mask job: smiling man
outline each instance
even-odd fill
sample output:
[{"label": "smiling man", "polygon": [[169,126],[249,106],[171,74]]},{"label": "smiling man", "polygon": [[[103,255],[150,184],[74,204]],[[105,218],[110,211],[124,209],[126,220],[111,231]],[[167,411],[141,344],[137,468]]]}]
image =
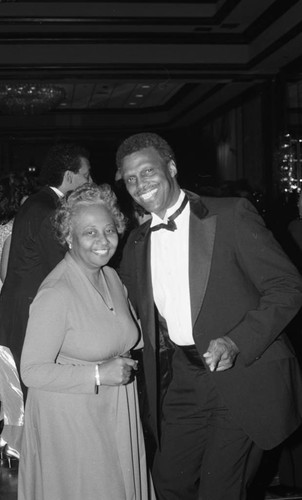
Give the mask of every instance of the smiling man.
[{"label": "smiling man", "polygon": [[175,177],[177,173],[175,162],[167,152],[167,168],[163,168],[163,159],[154,148],[147,148],[126,156],[123,161],[123,177],[128,191],[134,200],[148,212],[151,212],[164,219],[167,209],[176,203],[180,193],[180,189],[176,181]]},{"label": "smiling man", "polygon": [[122,178],[131,197],[152,215],[152,219],[132,231],[128,238],[119,270],[141,322],[144,338],[144,369],[150,416],[150,424],[158,445],[153,464],[153,478],[159,500],[246,500],[249,486],[256,472],[264,450],[277,446],[300,425],[302,410],[302,383],[298,363],[283,330],[300,308],[302,301],[302,284],[300,275],[265,226],[260,216],[248,200],[241,198],[205,198],[184,190],[178,185],[176,160],[170,145],[155,133],[141,133],[126,139],[117,150],[117,176]]},{"label": "smiling man", "polygon": [[[38,192],[30,196],[21,207],[14,221],[7,274],[0,296],[0,344],[10,348],[14,356],[17,367],[19,368],[20,358],[27,323],[30,304],[34,298],[40,285],[49,272],[53,269],[64,256],[65,250],[59,243],[54,234],[51,219],[57,206],[59,198],[83,184],[91,181],[89,155],[87,150],[81,146],[71,143],[58,143],[50,149],[41,168],[40,181],[44,187]],[[25,393],[27,389],[23,386]]]}]

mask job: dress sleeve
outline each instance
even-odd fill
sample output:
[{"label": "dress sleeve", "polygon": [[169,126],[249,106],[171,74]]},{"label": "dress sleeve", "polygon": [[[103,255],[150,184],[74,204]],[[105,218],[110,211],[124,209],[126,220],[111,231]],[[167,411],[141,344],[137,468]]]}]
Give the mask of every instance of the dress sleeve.
[{"label": "dress sleeve", "polygon": [[29,318],[21,358],[21,376],[24,383],[27,387],[37,388],[48,391],[72,393],[93,393],[95,381],[95,364],[60,364],[56,362],[64,340],[67,321],[68,309],[68,297],[53,287],[43,287],[38,293],[31,306]]}]

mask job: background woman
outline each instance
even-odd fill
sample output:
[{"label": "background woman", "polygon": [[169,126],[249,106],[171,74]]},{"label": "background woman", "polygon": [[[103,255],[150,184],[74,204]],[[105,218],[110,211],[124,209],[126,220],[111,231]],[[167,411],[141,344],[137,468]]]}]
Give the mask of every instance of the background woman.
[{"label": "background woman", "polygon": [[130,312],[125,290],[115,271],[107,265],[118,245],[118,235],[125,230],[125,221],[116,204],[116,197],[108,185],[98,186],[89,184],[79,188],[69,195],[56,214],[55,223],[60,240],[70,248],[65,257],[43,282],[32,305],[21,360],[21,374],[24,382],[29,388],[25,414],[25,423],[19,471],[19,500],[81,500],[85,498],[92,500],[148,500],[149,496],[144,444],[138,410],[136,384],[133,375],[137,362],[131,358],[129,352],[139,341],[139,332]]},{"label": "background woman", "polygon": [[6,275],[12,229],[14,217],[19,209],[20,206],[30,194],[37,190],[37,182],[35,176],[29,176],[24,173],[18,174],[12,174],[0,180],[0,260],[0,291]]},{"label": "background woman", "polygon": [[[24,414],[24,410],[23,397],[20,385],[19,377],[13,356],[10,350],[7,346],[0,345],[0,464],[3,465],[11,466],[19,456]],[[10,242],[14,218],[22,202],[30,194],[36,190],[37,183],[35,176],[27,176],[24,172],[20,174],[12,174],[0,180],[0,292],[6,275],[9,254]]]}]

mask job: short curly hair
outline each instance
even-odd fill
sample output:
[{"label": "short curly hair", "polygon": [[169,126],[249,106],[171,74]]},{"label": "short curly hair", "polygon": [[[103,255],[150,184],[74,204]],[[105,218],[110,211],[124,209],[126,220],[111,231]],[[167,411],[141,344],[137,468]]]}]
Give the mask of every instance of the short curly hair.
[{"label": "short curly hair", "polygon": [[64,175],[67,170],[77,173],[81,167],[81,158],[89,159],[89,153],[87,149],[81,145],[73,143],[62,143],[64,142],[56,144],[49,150],[43,163],[41,169],[39,176],[39,180],[42,185],[48,185],[58,187],[62,184]]},{"label": "short curly hair", "polygon": [[122,162],[125,157],[141,150],[149,147],[153,147],[158,153],[163,160],[167,163],[172,160],[175,162],[175,156],[174,152],[168,142],[156,133],[148,132],[141,133],[135,134],[125,139],[120,145],[117,151],[116,156],[116,163],[118,171],[121,171]]},{"label": "short curly hair", "polygon": [[125,232],[126,226],[126,218],[120,210],[118,205],[116,196],[109,184],[98,185],[91,183],[85,183],[60,200],[60,204],[55,213],[53,219],[53,223],[57,238],[62,245],[65,245],[72,226],[72,218],[79,206],[90,206],[98,204],[106,207],[112,215],[118,234],[121,235]]}]

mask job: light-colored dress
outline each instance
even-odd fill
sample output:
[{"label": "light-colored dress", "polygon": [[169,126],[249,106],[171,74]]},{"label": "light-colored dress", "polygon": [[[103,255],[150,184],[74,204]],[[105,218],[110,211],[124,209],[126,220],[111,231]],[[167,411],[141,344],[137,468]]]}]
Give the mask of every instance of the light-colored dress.
[{"label": "light-colored dress", "polygon": [[[9,220],[6,224],[1,224],[0,227],[0,261],[1,263],[1,259],[3,247],[4,243],[8,236],[10,236],[12,232],[13,222],[13,220]],[[0,278],[0,291],[2,287],[2,282]]]},{"label": "light-colored dress", "polygon": [[4,243],[7,237],[12,233],[13,219],[4,224],[0,224],[0,261],[1,259],[2,251]]},{"label": "light-colored dress", "polygon": [[[9,447],[15,451],[15,457],[20,451],[20,444],[23,425],[24,411],[23,397],[17,370],[11,351],[8,347],[0,345],[0,397],[1,405],[0,419],[4,421],[4,427],[1,436],[1,445],[8,443]],[[12,234],[13,219],[4,224],[0,225],[0,261],[1,263],[2,252],[5,241]],[[0,278],[0,292],[2,287],[2,282]]]},{"label": "light-colored dress", "polygon": [[95,375],[95,364],[126,353],[138,342],[139,332],[130,314],[125,289],[114,270],[108,267],[103,268],[105,279],[114,310],[110,310],[99,293],[93,286],[71,256],[67,254],[43,282],[30,310],[30,316],[21,361],[21,373],[25,384],[29,386],[25,415],[25,422],[19,469],[18,500],[115,500],[146,500],[154,497],[148,495],[148,475],[142,429],[139,416],[136,382],[118,386],[100,386],[99,394],[94,393]]}]

